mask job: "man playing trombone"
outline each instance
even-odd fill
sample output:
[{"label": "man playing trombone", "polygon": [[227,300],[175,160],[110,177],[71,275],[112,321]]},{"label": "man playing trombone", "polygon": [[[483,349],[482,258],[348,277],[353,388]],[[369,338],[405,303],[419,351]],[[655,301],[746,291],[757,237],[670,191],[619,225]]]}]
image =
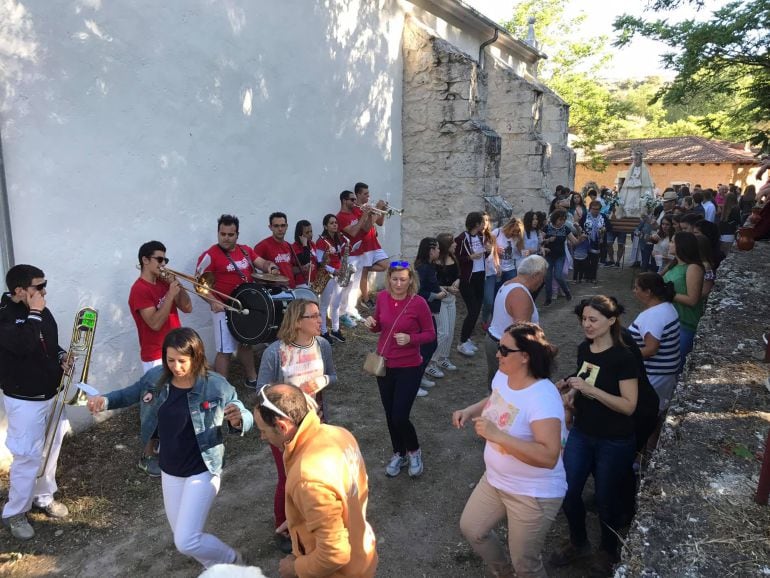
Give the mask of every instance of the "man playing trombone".
[{"label": "man playing trombone", "polygon": [[[267,273],[278,273],[278,268],[275,263],[257,256],[249,246],[237,244],[239,232],[239,219],[232,215],[222,215],[218,220],[218,243],[206,250],[198,259],[197,274],[208,272],[214,273],[215,279],[214,289],[220,294],[231,295],[238,286],[243,283],[252,282],[252,274],[255,268]],[[215,336],[216,352],[214,370],[227,378],[231,354],[237,351],[237,355],[243,366],[246,377],[246,386],[255,389],[257,376],[252,348],[248,345],[239,343],[228,329],[225,312],[225,304],[219,300],[219,296],[215,295],[218,299],[210,299]]]},{"label": "man playing trombone", "polygon": [[57,489],[55,475],[62,439],[69,426],[66,417],[62,417],[54,434],[45,470],[38,476],[43,461],[47,422],[66,364],[67,353],[58,344],[58,328],[52,314],[46,307],[46,281],[43,271],[31,265],[16,265],[7,272],[6,281],[9,292],[2,295],[0,302],[0,381],[4,394],[5,411],[8,423],[6,445],[13,457],[9,479],[8,501],[2,510],[2,521],[16,539],[27,540],[34,536],[34,531],[25,514],[34,506],[51,517],[60,518],[68,515],[68,508],[53,498]]},{"label": "man playing trombone", "polygon": [[[181,326],[177,309],[185,313],[192,313],[192,304],[188,293],[174,276],[164,279],[163,268],[168,262],[166,255],[166,248],[160,241],[148,241],[139,248],[138,257],[141,274],[131,287],[128,300],[129,307],[137,328],[140,350],[140,355],[144,374],[153,367],[162,364],[162,345],[167,332]],[[159,477],[161,473],[156,454],[156,440],[152,439],[145,448],[138,467],[152,477]]]}]

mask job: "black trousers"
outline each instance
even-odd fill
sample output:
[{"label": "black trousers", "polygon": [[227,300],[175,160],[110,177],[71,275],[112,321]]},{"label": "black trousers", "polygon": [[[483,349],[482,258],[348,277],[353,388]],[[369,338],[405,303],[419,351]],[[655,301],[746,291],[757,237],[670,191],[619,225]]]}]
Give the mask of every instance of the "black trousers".
[{"label": "black trousers", "polygon": [[385,412],[387,424],[393,447],[393,452],[404,456],[409,452],[419,450],[419,443],[415,429],[410,420],[410,413],[419,388],[422,372],[421,366],[399,368],[387,368],[385,376],[377,378],[381,399]]},{"label": "black trousers", "polygon": [[467,309],[467,314],[463,322],[461,330],[461,344],[469,339],[478,320],[483,303],[484,293],[485,271],[480,271],[471,274],[470,280],[461,280],[459,288],[462,297]]}]

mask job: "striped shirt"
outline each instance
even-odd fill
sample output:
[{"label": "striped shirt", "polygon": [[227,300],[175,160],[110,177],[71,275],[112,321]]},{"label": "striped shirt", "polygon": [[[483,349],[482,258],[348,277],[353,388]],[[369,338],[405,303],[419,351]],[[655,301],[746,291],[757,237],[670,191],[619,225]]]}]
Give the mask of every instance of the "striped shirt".
[{"label": "striped shirt", "polygon": [[677,373],[680,365],[680,326],[677,312],[671,303],[665,302],[645,310],[638,315],[629,329],[636,343],[641,349],[644,345],[644,336],[650,334],[660,343],[659,348],[655,355],[644,360],[645,368],[649,375],[669,375]]}]

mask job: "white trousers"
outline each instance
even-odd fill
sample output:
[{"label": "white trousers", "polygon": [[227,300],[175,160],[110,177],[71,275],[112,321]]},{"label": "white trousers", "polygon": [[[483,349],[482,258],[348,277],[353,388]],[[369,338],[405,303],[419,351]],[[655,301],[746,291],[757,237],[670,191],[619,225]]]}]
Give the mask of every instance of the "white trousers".
[{"label": "white trousers", "polygon": [[51,503],[58,488],[55,479],[57,463],[64,434],[69,430],[69,423],[63,412],[54,437],[47,466],[41,477],[36,477],[43,460],[44,439],[47,420],[55,399],[44,401],[35,401],[21,400],[4,396],[4,403],[8,423],[6,446],[13,456],[13,461],[10,467],[8,501],[3,509],[2,517],[7,518],[29,511],[34,501],[35,505],[45,507]]},{"label": "white trousers", "polygon": [[361,260],[359,256],[354,257],[349,257],[349,263],[353,264],[356,269],[348,285],[342,291],[340,311],[344,314],[352,314],[357,313],[356,305],[360,296],[360,283],[364,268],[361,264]]},{"label": "white trousers", "polygon": [[321,329],[321,333],[327,333],[327,313],[331,319],[331,329],[334,331],[339,331],[340,304],[342,300],[343,290],[339,285],[335,278],[331,278],[327,284],[320,297]]},{"label": "white trousers", "polygon": [[172,530],[175,546],[180,553],[194,558],[206,568],[218,563],[231,564],[235,561],[237,555],[235,550],[211,534],[203,533],[208,514],[220,485],[220,477],[207,471],[190,477],[171,476],[162,471],[162,487],[165,511]]},{"label": "white trousers", "polygon": [[456,321],[456,299],[454,295],[448,294],[446,298],[442,300],[440,312],[435,316],[437,333],[437,349],[432,357],[432,361],[437,362],[443,359],[448,359],[450,354],[454,333]]},{"label": "white trousers", "polygon": [[151,361],[142,361],[143,372],[146,373],[152,368],[157,366],[162,365],[162,358],[161,358]]}]

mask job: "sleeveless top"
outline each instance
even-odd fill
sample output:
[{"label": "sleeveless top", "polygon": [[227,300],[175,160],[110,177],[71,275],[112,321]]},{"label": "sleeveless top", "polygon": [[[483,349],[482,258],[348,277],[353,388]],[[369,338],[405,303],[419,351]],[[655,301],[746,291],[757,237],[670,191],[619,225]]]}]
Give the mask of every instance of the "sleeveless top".
[{"label": "sleeveless top", "polygon": [[507,311],[505,305],[507,297],[511,290],[516,288],[520,288],[524,290],[532,303],[533,309],[531,318],[527,320],[515,320],[518,321],[529,321],[533,323],[539,323],[539,313],[529,290],[523,285],[519,283],[506,283],[501,286],[495,298],[493,312],[492,320],[488,330],[489,334],[495,339],[499,340],[504,332],[514,321]]},{"label": "sleeveless top", "polygon": [[[690,306],[675,302],[673,304],[679,316],[680,325],[689,331],[694,332],[702,315],[703,306],[701,300],[693,306]],[[666,282],[673,282],[676,293],[686,295],[687,291],[686,273],[689,265],[683,263],[675,266],[668,271],[663,277]]]}]

